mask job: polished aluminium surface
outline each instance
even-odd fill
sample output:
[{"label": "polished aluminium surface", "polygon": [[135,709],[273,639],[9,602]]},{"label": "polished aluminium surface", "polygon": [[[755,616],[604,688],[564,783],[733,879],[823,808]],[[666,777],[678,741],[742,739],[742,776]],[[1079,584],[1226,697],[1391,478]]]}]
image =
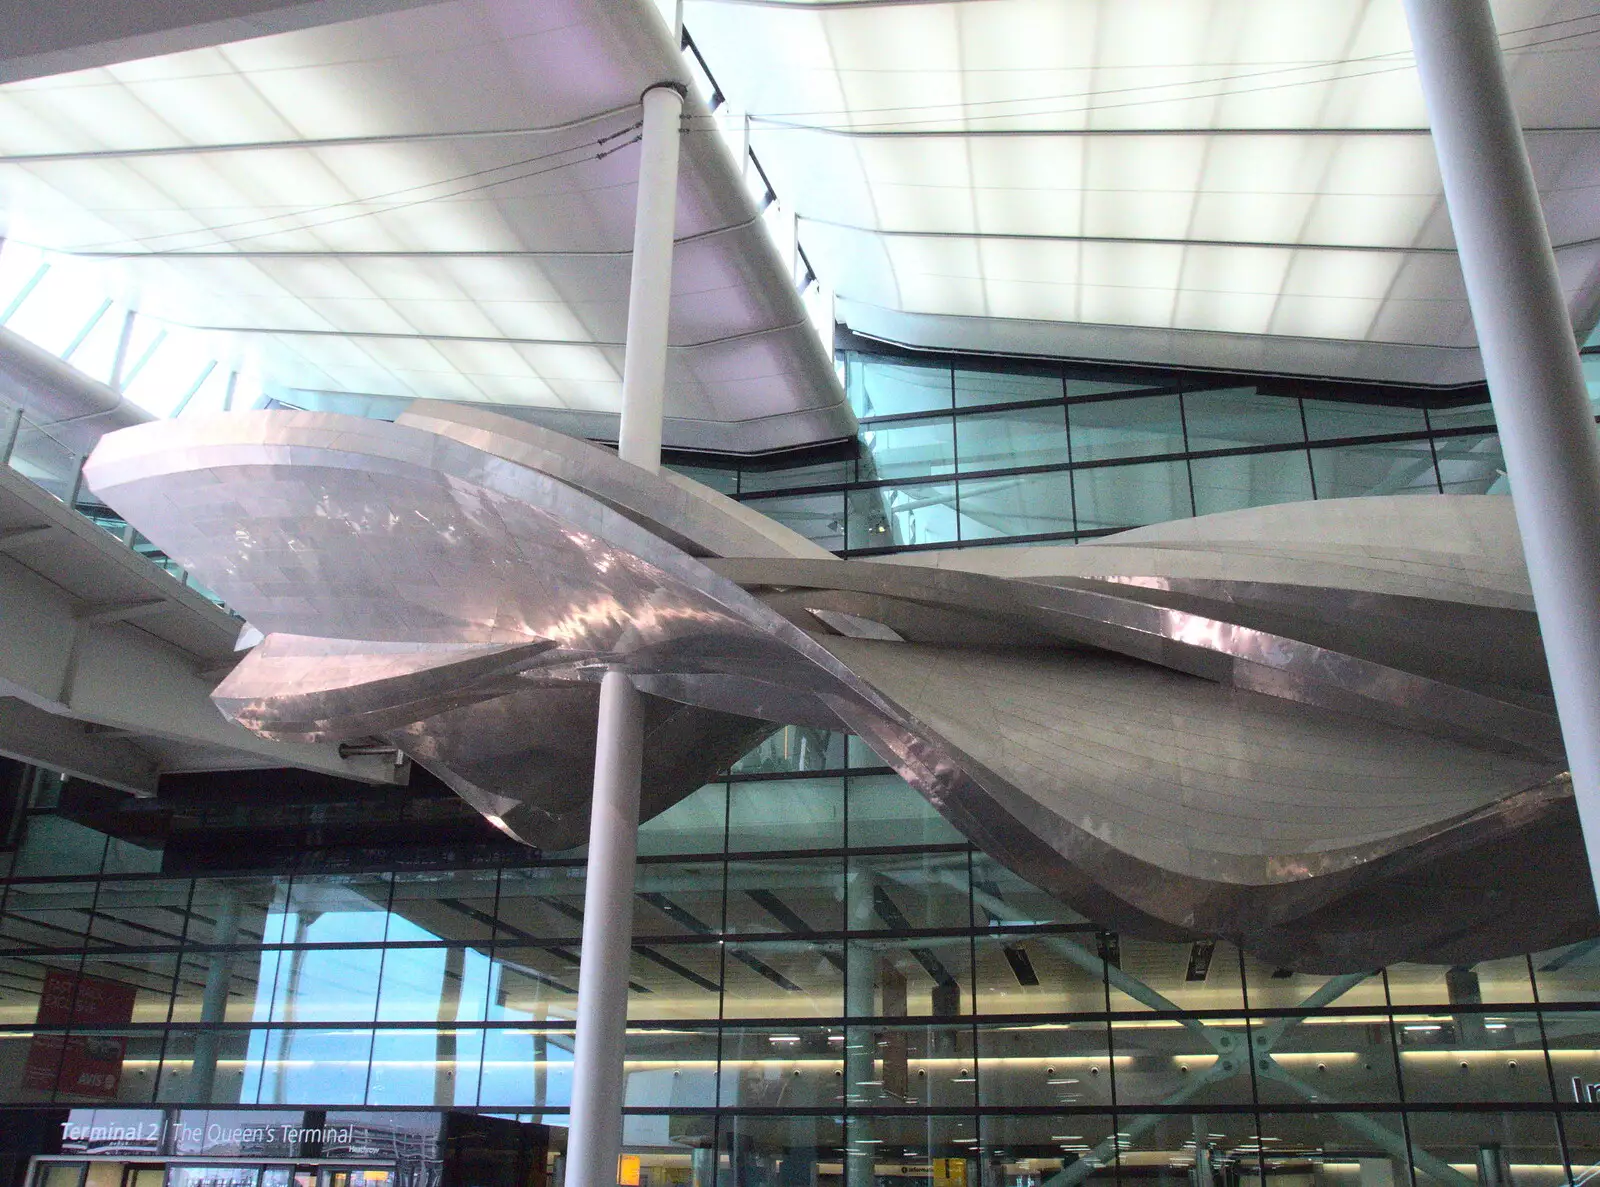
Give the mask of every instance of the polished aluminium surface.
[{"label": "polished aluminium surface", "polygon": [[217,691],[223,711],[267,735],[386,738],[446,780],[509,833],[548,849],[580,841],[600,674],[624,669],[646,696],[645,817],[662,810],[779,722],[852,731],[987,852],[1104,925],[1155,936],[1228,935],[1289,968],[1350,971],[1394,959],[1468,960],[1586,937],[1598,930],[1592,899],[1533,858],[1570,838],[1571,795],[1510,502],[1496,497],[1377,498],[1270,507],[1143,529],[1078,547],[970,549],[895,563],[837,559],[731,516],[675,475],[651,476],[596,447],[484,413],[436,406],[392,425],[312,413],[259,413],[145,426],[108,437],[88,466],[92,487],[267,635]]},{"label": "polished aluminium surface", "polygon": [[1600,443],[1555,258],[1517,114],[1511,101],[1494,17],[1487,0],[1405,0],[1450,215],[1506,464],[1507,478],[1518,493],[1518,516],[1541,625],[1550,643],[1549,666],[1578,808],[1588,843],[1592,881],[1600,887],[1600,520]]}]

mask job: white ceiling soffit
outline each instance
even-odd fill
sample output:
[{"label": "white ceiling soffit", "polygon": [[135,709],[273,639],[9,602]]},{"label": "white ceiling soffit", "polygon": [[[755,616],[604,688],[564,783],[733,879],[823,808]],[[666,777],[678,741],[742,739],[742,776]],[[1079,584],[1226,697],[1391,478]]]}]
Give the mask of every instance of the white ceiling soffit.
[{"label": "white ceiling soffit", "polygon": [[[735,110],[751,113],[752,143],[777,191],[796,206],[806,253],[838,295],[841,320],[868,335],[920,345],[1456,383],[1482,375],[1400,0],[974,0],[937,4],[912,0],[686,0],[686,22]],[[1572,308],[1591,316],[1600,279],[1600,10],[1592,0],[1496,0],[1514,91]]]},{"label": "white ceiling soffit", "polygon": [[[354,20],[0,86],[0,199],[12,238],[104,259],[123,269],[143,311],[190,326],[228,330],[290,400],[334,408],[417,397],[489,403],[589,435],[614,436],[625,335],[642,89],[658,80],[688,80],[665,26],[648,0],[461,0],[424,7],[407,6]],[[703,105],[691,96],[682,156],[666,405],[668,446],[754,452],[839,438],[855,431],[832,365]]]}]

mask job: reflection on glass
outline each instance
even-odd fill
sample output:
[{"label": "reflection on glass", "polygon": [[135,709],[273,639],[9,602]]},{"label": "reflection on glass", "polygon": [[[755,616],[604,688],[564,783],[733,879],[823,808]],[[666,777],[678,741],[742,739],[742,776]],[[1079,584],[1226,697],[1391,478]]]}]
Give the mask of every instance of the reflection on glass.
[{"label": "reflection on glass", "polygon": [[1310,1101],[1395,1101],[1400,1098],[1390,1020],[1381,1012],[1326,1016],[1290,1014],[1256,1021],[1251,1038],[1257,1058],[1257,1093],[1263,1102],[1304,1104]]},{"label": "reflection on glass", "polygon": [[383,961],[378,1000],[377,1019],[381,1022],[431,1021],[442,1024],[484,1020],[492,964],[484,949],[453,947],[448,948],[391,948]]},{"label": "reflection on glass", "polygon": [[842,930],[844,925],[843,908],[844,862],[837,855],[806,858],[729,861],[727,871],[726,928],[730,934],[776,934]]},{"label": "reflection on glass", "polygon": [[1440,409],[1430,409],[1427,413],[1429,427],[1434,431],[1475,426],[1482,426],[1493,428],[1495,422],[1491,405],[1486,402],[1471,405]]},{"label": "reflection on glass", "polygon": [[851,922],[852,930],[895,930],[939,928],[965,928],[970,926],[970,901],[966,852],[960,850],[928,853],[904,852],[850,855],[847,875],[854,893],[872,894],[872,909],[859,912]]},{"label": "reflection on glass", "polygon": [[[1395,1020],[1405,1097],[1410,1102],[1425,1103],[1531,1101],[1549,1104],[1551,1097],[1551,1081],[1543,1060],[1542,1035],[1538,1017],[1531,1013],[1463,1009],[1447,1013],[1398,1015]],[[1556,1039],[1552,1039],[1552,1063],[1564,1063],[1557,1056]]]},{"label": "reflection on glass", "polygon": [[853,458],[840,458],[804,465],[761,467],[747,466],[741,471],[740,488],[745,493],[837,484],[852,481],[855,477],[855,463]]},{"label": "reflection on glass", "polygon": [[800,726],[785,726],[775,732],[737,761],[731,768],[733,774],[761,774],[843,769],[846,765],[846,735],[816,728]]},{"label": "reflection on glass", "polygon": [[726,784],[719,782],[706,785],[640,826],[638,837],[638,855],[716,853],[722,851],[726,818],[727,792]]},{"label": "reflection on glass", "polygon": [[1422,432],[1427,428],[1423,408],[1311,399],[1304,399],[1303,404],[1308,437],[1312,441],[1411,432]]},{"label": "reflection on glass", "polygon": [[748,506],[830,551],[838,551],[844,548],[845,517],[844,508],[845,492],[772,497],[749,500]]},{"label": "reflection on glass", "polygon": [[1173,1009],[1226,1010],[1245,1008],[1238,949],[1225,941],[1170,942],[1152,941],[1125,935],[1118,937],[1110,974],[1111,1010]]},{"label": "reflection on glass", "polygon": [[636,938],[714,936],[723,931],[723,863],[665,862],[656,861],[638,865],[636,872],[633,934]]},{"label": "reflection on glass", "polygon": [[1190,466],[1193,483],[1196,516],[1288,502],[1307,501],[1313,497],[1308,455],[1302,448],[1283,452],[1191,459]]},{"label": "reflection on glass", "polygon": [[665,468],[726,495],[733,495],[738,492],[740,475],[738,470],[715,467],[670,463],[664,463]]},{"label": "reflection on glass", "polygon": [[1043,1022],[981,1025],[978,1030],[980,1104],[995,1107],[1025,1107],[1054,1106],[1064,1110],[1111,1106],[1112,1092],[1109,1028],[1104,1021],[1066,1022]]},{"label": "reflection on glass", "polygon": [[959,409],[998,404],[1008,404],[1039,400],[1060,399],[1064,393],[1061,377],[1047,375],[1011,374],[957,369],[954,374],[955,405]]},{"label": "reflection on glass", "polygon": [[[210,1032],[200,1031],[174,1031],[167,1034],[155,1099],[168,1104],[233,1104],[241,1102],[249,1049],[254,1037],[251,1032],[235,1031]],[[257,1086],[252,1080],[252,1098]]]},{"label": "reflection on glass", "polygon": [[374,1036],[371,1075],[366,1098],[368,1104],[402,1106],[469,1106],[477,1104],[485,1031],[442,1027],[437,1030],[378,1030]]},{"label": "reflection on glass", "polygon": [[980,479],[964,479],[959,483],[960,503],[959,531],[963,542],[1014,536],[1072,533],[1075,527],[1072,497],[1072,474],[1062,471]]},{"label": "reflection on glass", "polygon": [[724,973],[726,988],[722,1011],[724,1018],[838,1018],[842,1013],[844,959],[841,944],[800,940],[773,939],[728,941]]},{"label": "reflection on glass", "polygon": [[1534,1002],[1527,957],[1517,957],[1479,962],[1470,966],[1448,966],[1401,963],[1388,966],[1386,971],[1390,1000],[1395,1006],[1452,1004],[1468,1006],[1499,1003],[1523,1004]]},{"label": "reflection on glass", "polygon": [[479,1105],[523,1108],[565,1108],[570,1105],[574,1034],[571,1030],[531,1027],[527,1029],[491,1030],[484,1035]]},{"label": "reflection on glass", "polygon": [[375,1015],[377,992],[385,953],[379,949],[313,949],[297,948],[277,955],[270,1019],[275,1022],[354,1021],[371,1022]]},{"label": "reflection on glass", "polygon": [[1510,489],[1506,474],[1506,465],[1497,433],[1478,436],[1445,437],[1436,439],[1435,448],[1442,490],[1447,494],[1509,494]]},{"label": "reflection on glass", "polygon": [[633,946],[629,968],[630,989],[628,1006],[630,1019],[714,1019],[718,1017],[724,980],[723,945],[719,942],[702,943],[637,943]]},{"label": "reflection on glass", "polygon": [[1086,531],[1139,526],[1188,517],[1193,513],[1187,463],[1179,461],[1101,467],[1076,471],[1072,474],[1078,531]]},{"label": "reflection on glass", "polygon": [[956,492],[954,484],[920,484],[906,487],[875,487],[849,492],[849,548],[860,549],[950,543],[957,539]]},{"label": "reflection on glass", "polygon": [[730,791],[728,851],[743,852],[837,848],[844,843],[844,779],[838,776],[829,778],[806,778],[779,782],[757,781],[731,784]]},{"label": "reflection on glass", "polygon": [[[714,1177],[716,1184],[788,1184],[839,1183],[837,1173],[844,1156],[844,1123],[837,1117],[802,1114],[786,1115],[780,1112],[776,1115],[730,1115],[718,1126],[718,1145],[714,1151],[693,1150],[693,1187],[709,1187]],[[873,1183],[873,1179],[846,1180],[850,1187]]]},{"label": "reflection on glass", "polygon": [[[1457,1110],[1445,1112],[1414,1111],[1408,1115],[1411,1160],[1419,1185],[1444,1183],[1459,1187],[1474,1181],[1544,1187],[1565,1181],[1561,1144],[1552,1115],[1538,1112],[1500,1113]],[[1394,1120],[1386,1119],[1386,1128],[1393,1129]]]},{"label": "reflection on glass", "polygon": [[861,417],[886,416],[951,408],[952,400],[951,369],[944,367],[908,365],[877,360],[858,354],[851,354],[847,361],[847,389],[853,409]]},{"label": "reflection on glass", "polygon": [[411,872],[397,878],[390,907],[390,919],[386,938],[389,942],[434,940],[485,941],[493,938],[497,879],[496,870]]},{"label": "reflection on glass", "polygon": [[952,420],[947,415],[918,421],[882,423],[864,427],[860,435],[863,452],[860,472],[863,479],[920,478],[952,473],[955,467],[955,449]]},{"label": "reflection on glass", "polygon": [[1088,402],[1071,405],[1068,416],[1073,461],[1080,462],[1183,452],[1185,445],[1179,399],[1176,394]]},{"label": "reflection on glass", "polygon": [[842,1028],[809,1026],[751,1027],[724,1027],[721,1039],[721,1079],[718,1102],[724,1107],[838,1108],[843,1098],[844,1037]]},{"label": "reflection on glass", "polygon": [[[1115,1183],[1119,1138],[1108,1114],[1069,1114],[1059,1115],[986,1115],[981,1118],[981,1144],[973,1145],[966,1183],[987,1182],[971,1178],[983,1167],[996,1181],[1011,1184],[1048,1181],[1059,1187],[1075,1187],[1082,1183]],[[1139,1182],[1146,1182],[1151,1170],[1141,1165]],[[1188,1187],[1186,1180],[1177,1187]]]},{"label": "reflection on glass", "polygon": [[1304,433],[1298,400],[1289,396],[1266,394],[1253,386],[1186,391],[1183,399],[1189,450],[1198,451],[1303,442]]},{"label": "reflection on glass", "polygon": [[522,941],[547,938],[576,938],[581,934],[585,888],[585,866],[579,863],[501,870],[499,886],[496,934],[501,940]]},{"label": "reflection on glass", "polygon": [[866,775],[851,775],[848,780],[849,840],[851,848],[886,846],[961,844],[966,838],[923,797],[896,774]]},{"label": "reflection on glass", "polygon": [[1310,450],[1317,499],[1381,495],[1438,494],[1439,488],[1430,443],[1426,440],[1382,443]]},{"label": "reflection on glass", "polygon": [[968,415],[956,418],[956,450],[960,471],[967,472],[1032,466],[1065,464],[1070,461],[1064,408],[1057,405]]},{"label": "reflection on glass", "polygon": [[364,1099],[372,1047],[372,1032],[367,1029],[330,1028],[326,1029],[276,1029],[250,1032],[240,1096],[242,1103],[279,1104],[361,1104]]},{"label": "reflection on glass", "polygon": [[1116,1055],[1116,1091],[1119,1107],[1147,1105],[1203,1104],[1248,1104],[1252,1094],[1249,1034],[1244,1020],[1203,1018],[1113,1022],[1113,1049]]},{"label": "reflection on glass", "polygon": [[[847,954],[848,1000],[846,1013],[852,1017],[923,1017],[951,1019],[971,1014],[973,1007],[972,945],[967,938],[938,936],[907,938],[863,934],[849,941]],[[851,931],[865,933],[870,925],[872,914],[852,912]],[[847,889],[853,901],[859,889],[854,881]]]}]

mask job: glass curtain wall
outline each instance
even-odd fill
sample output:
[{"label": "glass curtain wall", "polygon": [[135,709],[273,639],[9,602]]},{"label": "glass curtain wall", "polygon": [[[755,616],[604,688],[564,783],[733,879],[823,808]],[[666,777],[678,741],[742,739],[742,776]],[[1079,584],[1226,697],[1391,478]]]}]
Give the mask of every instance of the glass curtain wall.
[{"label": "glass curtain wall", "polygon": [[[853,352],[842,355],[847,390],[862,425],[855,448],[824,460],[683,466],[683,472],[728,492],[836,553],[870,554],[893,550],[1083,539],[1174,519],[1285,502],[1370,495],[1507,493],[1508,488],[1491,410],[1481,389],[1446,407],[1437,393],[1346,385],[1055,364],[988,372]],[[1600,372],[1591,367],[1592,384],[1600,411]]]},{"label": "glass curtain wall", "polygon": [[[792,727],[644,828],[630,968],[626,1143],[646,1187],[693,1183],[1059,1187],[1135,1179],[1223,1187],[1270,1176],[1352,1185],[1585,1183],[1600,1161],[1600,945],[1459,967],[1405,965],[1340,977],[1264,964],[1221,940],[1172,943],[1104,932],[988,860],[850,738]],[[468,1109],[564,1125],[569,1098],[584,872],[581,852],[458,868],[177,876],[163,872],[159,847],[111,839],[53,813],[45,779],[13,838],[0,909],[0,1104],[111,1108]]]}]

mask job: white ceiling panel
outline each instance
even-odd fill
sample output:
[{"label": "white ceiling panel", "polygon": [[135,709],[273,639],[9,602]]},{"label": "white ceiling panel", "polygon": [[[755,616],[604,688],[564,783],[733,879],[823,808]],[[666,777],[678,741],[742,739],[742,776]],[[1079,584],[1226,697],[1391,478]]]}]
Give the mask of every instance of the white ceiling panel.
[{"label": "white ceiling panel", "polygon": [[[962,318],[964,342],[1042,342],[1038,328],[1007,329],[1006,320],[1061,323],[1061,343],[1083,341],[1074,326],[1159,328],[1289,338],[1273,356],[1292,363],[1298,337],[1308,366],[1327,366],[1327,339],[1352,339],[1412,377],[1420,357],[1391,349],[1463,347],[1460,278],[1402,8],[1397,0],[1327,0],[1308,6],[1272,0],[960,0],[935,4],[746,4],[685,0],[685,20],[736,113],[752,119],[752,141],[776,189],[801,214],[801,242],[848,312],[880,330],[898,315]],[[1514,90],[1558,250],[1566,262],[1600,235],[1600,14],[1588,0],[1502,0],[1494,4]],[[1562,264],[1576,308],[1600,293],[1600,271]],[[1354,372],[1382,373],[1346,351]],[[867,255],[876,239],[888,265]],[[1128,342],[1172,344],[1145,334]]]},{"label": "white ceiling panel", "polygon": [[[278,388],[334,384],[332,395],[459,398],[616,413],[626,322],[642,89],[658,80],[688,81],[685,67],[652,5],[613,0],[453,0],[355,20],[0,86],[0,197],[9,238],[100,260],[130,277],[142,310],[198,327],[221,327],[249,342]],[[845,436],[854,427],[828,356],[723,144],[709,127],[689,126],[682,140],[667,409],[670,420],[711,424],[717,447],[756,451]],[[715,348],[717,369],[747,350],[764,385],[748,407],[738,383],[704,380],[694,355]],[[691,96],[689,124],[705,124],[706,108]]]}]

